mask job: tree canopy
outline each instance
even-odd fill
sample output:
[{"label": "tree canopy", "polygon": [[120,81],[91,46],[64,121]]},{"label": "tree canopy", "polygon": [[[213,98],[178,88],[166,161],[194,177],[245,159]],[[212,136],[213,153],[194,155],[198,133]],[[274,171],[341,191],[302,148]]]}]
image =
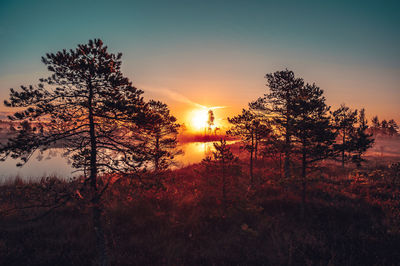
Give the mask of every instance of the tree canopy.
[{"label": "tree canopy", "polygon": [[21,86],[20,90],[10,89],[10,101],[5,101],[5,105],[24,109],[16,113],[9,119],[24,121],[35,121],[40,126],[35,130],[28,130],[24,127],[0,149],[0,154],[3,160],[9,156],[22,159],[22,163],[27,162],[34,152],[39,149],[47,149],[57,145],[66,148],[75,168],[84,170],[88,169],[90,174],[88,179],[91,190],[90,197],[93,213],[93,223],[97,241],[97,245],[101,264],[107,265],[108,261],[103,229],[101,219],[101,197],[108,185],[98,181],[98,174],[108,172],[125,174],[137,170],[145,160],[144,142],[138,129],[147,123],[149,112],[148,104],[142,98],[143,91],[137,89],[132,84],[121,72],[121,53],[116,54],[108,52],[107,48],[100,39],[91,40],[86,44],[80,44],[77,48],[46,54],[41,60],[52,74],[46,78],[42,78],[37,86]]}]

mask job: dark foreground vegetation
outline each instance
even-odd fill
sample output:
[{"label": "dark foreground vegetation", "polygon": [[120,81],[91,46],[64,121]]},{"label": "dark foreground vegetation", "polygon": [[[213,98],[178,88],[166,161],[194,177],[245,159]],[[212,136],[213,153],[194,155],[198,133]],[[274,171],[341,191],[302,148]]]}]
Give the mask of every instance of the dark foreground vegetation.
[{"label": "dark foreground vegetation", "polygon": [[[313,176],[308,188],[305,216],[301,215],[301,194],[300,183],[280,178],[278,172],[270,168],[264,168],[265,161],[257,163],[255,174],[256,185],[252,190],[245,184],[249,184],[249,176],[239,169],[245,166],[238,161],[239,170],[231,175],[230,181],[226,188],[226,200],[222,199],[220,179],[209,179],[205,163],[163,173],[164,186],[144,187],[133,180],[123,179],[114,182],[103,196],[104,204],[104,227],[109,258],[112,265],[396,265],[400,259],[398,248],[400,244],[400,190],[399,170],[382,165],[356,170],[347,168],[343,170],[334,165],[327,165]],[[93,265],[98,263],[90,209],[85,201],[85,192],[77,190],[81,185],[79,180],[68,183],[55,179],[47,179],[37,183],[18,182],[1,186],[0,265]],[[144,179],[153,181],[161,176],[146,175]]]}]

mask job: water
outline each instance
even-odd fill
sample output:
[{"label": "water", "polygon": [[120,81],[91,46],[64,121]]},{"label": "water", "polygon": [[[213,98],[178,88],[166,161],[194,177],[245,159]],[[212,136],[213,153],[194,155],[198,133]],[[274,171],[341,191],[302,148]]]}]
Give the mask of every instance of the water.
[{"label": "water", "polygon": [[36,151],[28,162],[21,167],[17,167],[16,164],[21,161],[10,158],[3,162],[0,162],[0,181],[6,181],[18,177],[24,180],[39,179],[43,177],[52,176],[56,176],[62,178],[68,178],[79,174],[73,171],[77,170],[72,167],[70,161],[65,157],[63,156],[64,150],[61,148],[55,148],[42,152]]},{"label": "water", "polygon": [[[74,176],[78,176],[82,172],[78,172],[72,167],[70,162],[67,157],[63,156],[64,152],[63,148],[55,148],[42,152],[36,151],[28,162],[23,167],[17,167],[18,160],[16,160],[9,158],[4,162],[0,162],[0,183],[18,177],[24,180],[35,180],[49,176],[56,176],[62,178],[69,178]],[[193,142],[189,143],[184,143],[178,147],[185,153],[176,157],[177,165],[174,167],[182,167],[191,164],[200,162],[205,156],[210,155],[214,148],[212,142]]]}]

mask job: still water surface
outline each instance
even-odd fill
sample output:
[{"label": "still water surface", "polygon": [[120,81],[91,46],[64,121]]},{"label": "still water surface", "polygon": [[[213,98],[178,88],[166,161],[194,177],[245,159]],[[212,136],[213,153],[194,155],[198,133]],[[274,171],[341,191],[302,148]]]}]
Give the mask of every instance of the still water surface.
[{"label": "still water surface", "polygon": [[[79,172],[75,172],[76,169],[72,168],[71,163],[64,155],[63,157],[64,152],[62,148],[55,148],[42,153],[37,151],[25,165],[21,167],[15,167],[18,161],[10,158],[4,162],[0,162],[0,183],[18,177],[24,180],[36,180],[48,176],[55,176],[68,179],[68,178],[82,174]],[[181,144],[179,148],[185,153],[176,157],[177,167],[181,167],[190,164],[199,162],[207,155],[211,154],[214,148],[212,142],[193,142]]]}]

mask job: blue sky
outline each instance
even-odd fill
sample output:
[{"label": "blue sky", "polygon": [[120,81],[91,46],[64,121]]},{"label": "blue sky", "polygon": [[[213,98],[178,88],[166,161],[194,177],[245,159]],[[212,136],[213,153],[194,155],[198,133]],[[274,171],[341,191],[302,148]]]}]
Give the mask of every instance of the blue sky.
[{"label": "blue sky", "polygon": [[46,76],[46,71],[39,58],[46,53],[71,48],[92,38],[102,38],[112,51],[123,53],[123,71],[137,86],[145,90],[146,96],[166,101],[180,119],[184,119],[184,110],[189,108],[188,103],[172,96],[170,92],[204,105],[230,106],[225,110],[221,110],[221,117],[228,113],[237,112],[249,102],[266,92],[264,75],[287,67],[309,82],[315,82],[325,90],[329,104],[335,107],[344,102],[355,108],[365,107],[368,115],[378,114],[383,118],[394,118],[400,120],[400,29],[400,5],[395,1],[83,1],[10,1],[2,0],[0,4],[0,100],[7,97],[9,88],[34,83],[41,77]]}]

